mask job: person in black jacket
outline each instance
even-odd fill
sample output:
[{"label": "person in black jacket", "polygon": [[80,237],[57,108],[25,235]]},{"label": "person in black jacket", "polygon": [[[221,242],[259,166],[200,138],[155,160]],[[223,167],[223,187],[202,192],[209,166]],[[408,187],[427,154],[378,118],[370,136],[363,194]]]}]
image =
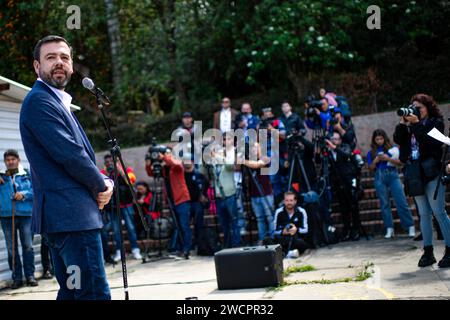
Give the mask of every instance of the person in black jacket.
[{"label": "person in black jacket", "polygon": [[[434,128],[444,133],[444,125],[443,118],[437,105],[433,98],[425,94],[417,94],[412,97],[411,101],[415,109],[419,111],[418,115],[413,114],[401,118],[395,130],[394,137],[394,141],[400,145],[400,160],[404,163],[415,161],[419,161],[420,173],[424,188],[424,194],[414,197],[420,216],[420,225],[423,237],[424,253],[418,263],[419,267],[424,267],[432,265],[436,262],[433,252],[432,212],[437,220],[444,238],[446,246],[444,256],[438,264],[440,268],[450,267],[450,220],[445,209],[445,186],[440,183],[439,178],[440,163],[442,155],[442,143],[428,136],[427,133]],[[434,201],[434,194],[436,186],[439,182],[438,196]]]},{"label": "person in black jacket", "polygon": [[308,223],[307,214],[305,210],[297,205],[296,193],[287,191],[284,195],[284,205],[275,211],[275,227],[274,238],[276,242],[281,244],[285,256],[290,257],[295,257],[295,255],[291,255],[293,250],[298,250],[298,253],[301,254],[310,247],[304,239],[308,233]]},{"label": "person in black jacket", "polygon": [[343,143],[347,144],[352,148],[350,149],[354,150],[356,146],[356,136],[353,124],[349,121],[347,122],[342,115],[342,113],[340,109],[339,108],[335,108],[335,110],[333,130],[338,132],[341,135]]},{"label": "person in black jacket", "polygon": [[338,132],[334,132],[330,140],[325,140],[329,151],[330,165],[330,173],[331,183],[338,199],[340,210],[343,218],[344,226],[343,241],[350,240],[357,241],[360,237],[359,232],[361,227],[359,214],[358,201],[356,190],[357,170],[352,158],[352,150],[350,146],[342,141],[342,137]]}]

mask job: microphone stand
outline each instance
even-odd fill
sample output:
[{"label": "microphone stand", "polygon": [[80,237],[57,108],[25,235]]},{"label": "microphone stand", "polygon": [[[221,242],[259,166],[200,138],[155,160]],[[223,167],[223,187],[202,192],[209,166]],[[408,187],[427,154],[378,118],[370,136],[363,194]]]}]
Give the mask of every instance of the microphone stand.
[{"label": "microphone stand", "polygon": [[[101,112],[101,117],[105,126],[108,136],[108,142],[111,146],[111,154],[113,158],[114,166],[114,192],[116,208],[116,217],[119,221],[120,244],[118,244],[120,248],[123,282],[125,296],[125,300],[129,300],[127,272],[126,260],[123,239],[123,235],[121,231],[121,223],[120,206],[119,183],[118,179],[119,177],[119,173],[117,165],[117,160],[119,160],[123,170],[127,170],[126,169],[117,140],[112,134],[111,129],[106,116],[102,102],[101,93],[96,90],[96,101],[98,108]],[[136,205],[141,221],[145,231],[148,233],[149,227],[143,215],[142,210],[137,201],[136,194],[132,186],[128,176],[125,172],[125,178],[132,196],[134,204]]]}]

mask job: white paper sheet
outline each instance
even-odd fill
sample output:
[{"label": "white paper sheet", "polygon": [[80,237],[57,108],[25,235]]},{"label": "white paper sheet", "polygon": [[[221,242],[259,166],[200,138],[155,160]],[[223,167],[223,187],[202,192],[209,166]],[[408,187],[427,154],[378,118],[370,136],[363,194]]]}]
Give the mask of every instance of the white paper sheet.
[{"label": "white paper sheet", "polygon": [[441,133],[440,131],[435,128],[434,128],[429,132],[427,133],[429,136],[441,142],[446,144],[446,145],[450,146],[450,138]]}]

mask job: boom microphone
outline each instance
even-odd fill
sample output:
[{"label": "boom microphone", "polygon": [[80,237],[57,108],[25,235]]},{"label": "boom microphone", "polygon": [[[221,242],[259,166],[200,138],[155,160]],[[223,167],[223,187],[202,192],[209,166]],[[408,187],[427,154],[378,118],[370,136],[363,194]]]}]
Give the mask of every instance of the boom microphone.
[{"label": "boom microphone", "polygon": [[99,101],[100,104],[108,106],[110,105],[110,101],[109,99],[100,88],[96,87],[96,86],[92,80],[91,78],[85,77],[82,81],[82,85],[87,89],[94,95],[96,96]]}]

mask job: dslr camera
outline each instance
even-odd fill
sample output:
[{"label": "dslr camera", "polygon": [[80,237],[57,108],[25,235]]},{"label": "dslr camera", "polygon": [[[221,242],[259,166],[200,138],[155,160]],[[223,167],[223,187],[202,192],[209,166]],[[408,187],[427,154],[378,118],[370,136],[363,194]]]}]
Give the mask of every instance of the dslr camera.
[{"label": "dslr camera", "polygon": [[166,153],[169,148],[163,145],[158,145],[156,144],[156,140],[157,139],[153,138],[150,146],[145,156],[145,160],[150,160],[155,176],[159,176],[161,174],[162,170],[162,164],[160,160],[159,159],[159,154],[162,153],[162,154]]},{"label": "dslr camera", "polygon": [[305,103],[305,107],[306,109],[305,113],[305,117],[313,122],[315,126],[321,127],[321,121],[320,116],[316,113],[316,109],[317,110],[321,111],[322,103],[320,100],[316,100],[315,97],[311,95],[312,96],[308,96],[304,103]]},{"label": "dslr camera", "polygon": [[420,114],[419,110],[416,105],[413,104],[409,105],[409,106],[401,108],[397,110],[397,115],[401,117],[407,117],[405,116],[416,115],[420,120]]}]

